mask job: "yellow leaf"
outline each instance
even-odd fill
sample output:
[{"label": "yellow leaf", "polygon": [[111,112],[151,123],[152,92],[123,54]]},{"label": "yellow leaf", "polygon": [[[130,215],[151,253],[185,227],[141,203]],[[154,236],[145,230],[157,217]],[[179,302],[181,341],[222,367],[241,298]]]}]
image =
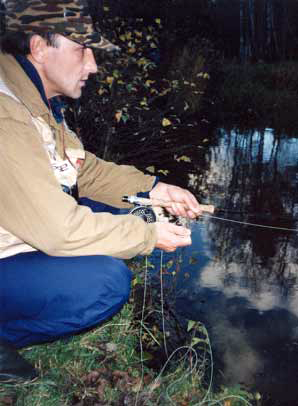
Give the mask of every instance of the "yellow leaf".
[{"label": "yellow leaf", "polygon": [[122,35],[118,38],[120,38],[120,40],[124,42],[125,40],[126,42],[126,37],[123,35]]},{"label": "yellow leaf", "polygon": [[150,166],[146,168],[147,171],[154,174],[155,172],[155,167],[154,166]]},{"label": "yellow leaf", "polygon": [[118,80],[117,83],[123,85],[125,84],[125,82],[121,80]]},{"label": "yellow leaf", "polygon": [[122,111],[117,111],[115,115],[115,118],[118,123],[120,122],[122,115]]},{"label": "yellow leaf", "polygon": [[103,6],[104,11],[107,11],[105,12],[109,11],[109,7],[105,6],[104,8]]},{"label": "yellow leaf", "polygon": [[132,54],[136,52],[136,50],[133,46],[133,48],[129,48],[128,53]]},{"label": "yellow leaf", "polygon": [[160,173],[164,175],[165,176],[167,176],[169,174],[169,170],[164,170],[160,169],[159,171],[158,169],[158,173]]},{"label": "yellow leaf", "polygon": [[126,39],[129,40],[132,38],[132,34],[133,33],[129,32],[127,33],[126,34]]},{"label": "yellow leaf", "polygon": [[182,162],[180,161],[187,162],[191,162],[191,159],[188,157],[184,155],[179,157],[175,156],[175,160],[178,162]]},{"label": "yellow leaf", "polygon": [[162,121],[162,126],[165,127],[170,126],[172,124],[170,120],[166,118],[165,117]]},{"label": "yellow leaf", "polygon": [[151,48],[157,48],[156,44],[152,42],[151,45],[150,43]]},{"label": "yellow leaf", "polygon": [[138,66],[145,65],[146,63],[146,59],[144,58],[140,58],[137,62]]},{"label": "yellow leaf", "polygon": [[114,81],[114,77],[110,76],[109,75],[106,79],[106,82],[111,85],[111,83],[112,85]]},{"label": "yellow leaf", "polygon": [[210,75],[207,73],[206,72],[203,76],[203,78],[209,80],[210,79]]},{"label": "yellow leaf", "polygon": [[105,93],[107,93],[107,90],[103,88],[100,88],[98,91],[98,93],[100,96],[104,94]]},{"label": "yellow leaf", "polygon": [[143,32],[135,31],[136,36],[138,37],[142,37],[143,34],[141,33]]},{"label": "yellow leaf", "polygon": [[161,24],[161,19],[160,18],[156,18],[155,21],[157,24]]},{"label": "yellow leaf", "polygon": [[150,87],[152,83],[153,85],[155,83],[155,81],[151,80],[148,79],[145,83],[146,86]]}]

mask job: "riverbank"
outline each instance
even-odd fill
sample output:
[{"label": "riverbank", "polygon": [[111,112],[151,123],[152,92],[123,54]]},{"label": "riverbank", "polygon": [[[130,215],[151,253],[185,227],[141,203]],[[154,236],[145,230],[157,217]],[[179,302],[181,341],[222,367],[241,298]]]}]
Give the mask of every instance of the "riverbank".
[{"label": "riverbank", "polygon": [[80,406],[103,405],[115,406],[124,405],[182,405],[209,404],[217,400],[221,404],[234,406],[247,404],[251,396],[239,388],[223,388],[216,394],[212,393],[212,379],[213,369],[212,352],[207,331],[200,323],[189,322],[185,331],[189,339],[175,356],[168,355],[165,363],[160,370],[149,368],[148,362],[153,356],[150,348],[164,348],[164,340],[168,339],[158,325],[149,321],[147,313],[152,313],[152,308],[150,287],[147,287],[148,297],[145,310],[137,297],[137,292],[144,292],[143,287],[144,274],[140,272],[133,281],[133,289],[130,301],[119,314],[95,330],[69,339],[25,349],[22,354],[39,369],[40,377],[36,382],[24,385],[10,386],[1,385],[0,390],[0,404],[22,406],[48,406],[65,405]]},{"label": "riverbank", "polygon": [[261,63],[244,65],[234,64],[223,64],[222,71],[223,84],[219,92],[218,103],[218,108],[225,121],[231,121],[255,123],[258,126],[270,125],[273,128],[284,130],[293,131],[298,128],[298,116],[297,112],[298,100],[298,62],[287,62],[283,63],[269,64]]}]

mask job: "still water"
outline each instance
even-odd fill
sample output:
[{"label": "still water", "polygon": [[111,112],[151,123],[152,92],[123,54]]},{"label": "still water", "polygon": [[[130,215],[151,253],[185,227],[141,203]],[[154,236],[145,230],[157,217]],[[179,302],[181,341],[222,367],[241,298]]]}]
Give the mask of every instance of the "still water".
[{"label": "still water", "polygon": [[296,231],[277,230],[230,222],[223,219],[298,230],[298,139],[275,134],[272,129],[261,131],[244,132],[219,130],[215,142],[207,148],[200,149],[200,157],[192,156],[192,165],[199,167],[204,161],[204,170],[197,172],[194,168],[188,175],[188,186],[198,195],[204,195],[206,203],[213,203],[217,209],[216,215],[222,219],[205,218],[192,228],[193,245],[183,252],[184,261],[178,279],[176,307],[178,312],[188,319],[202,321],[208,329],[215,357],[215,370],[219,371],[223,384],[231,386],[240,384],[251,390],[261,392],[263,404],[273,406],[298,406],[298,239]]}]

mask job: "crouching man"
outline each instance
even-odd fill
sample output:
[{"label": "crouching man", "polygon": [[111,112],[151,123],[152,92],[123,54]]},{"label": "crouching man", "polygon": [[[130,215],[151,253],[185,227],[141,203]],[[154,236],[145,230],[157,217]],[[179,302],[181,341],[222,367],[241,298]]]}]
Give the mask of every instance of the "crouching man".
[{"label": "crouching man", "polygon": [[146,175],[134,168],[103,161],[85,150],[76,135],[68,129],[61,112],[58,95],[63,95],[78,99],[90,74],[95,74],[97,70],[92,48],[107,48],[113,46],[93,29],[92,22],[83,0],[63,0],[59,2],[50,0],[6,0],[7,31],[1,42],[0,67],[0,324],[0,380],[30,380],[38,374],[18,353],[17,349],[25,346],[54,340],[95,326],[118,312],[129,297],[131,273],[123,261],[134,256],[150,254],[155,247],[168,251],[191,244],[190,231],[172,224],[159,223],[147,224],[141,218],[131,215],[118,215],[117,209],[130,207],[121,200],[123,195],[149,196],[173,202],[169,210],[172,214],[193,217],[200,213],[199,204],[193,195],[186,190],[160,182],[154,177]]}]

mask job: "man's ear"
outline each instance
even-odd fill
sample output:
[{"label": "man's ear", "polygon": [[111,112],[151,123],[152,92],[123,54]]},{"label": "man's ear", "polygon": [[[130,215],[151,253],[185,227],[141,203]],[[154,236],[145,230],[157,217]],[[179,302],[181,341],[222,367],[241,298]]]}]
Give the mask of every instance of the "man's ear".
[{"label": "man's ear", "polygon": [[33,60],[37,63],[42,64],[46,55],[47,50],[48,46],[46,40],[41,37],[42,36],[37,35],[33,35],[30,40],[30,55]]}]

